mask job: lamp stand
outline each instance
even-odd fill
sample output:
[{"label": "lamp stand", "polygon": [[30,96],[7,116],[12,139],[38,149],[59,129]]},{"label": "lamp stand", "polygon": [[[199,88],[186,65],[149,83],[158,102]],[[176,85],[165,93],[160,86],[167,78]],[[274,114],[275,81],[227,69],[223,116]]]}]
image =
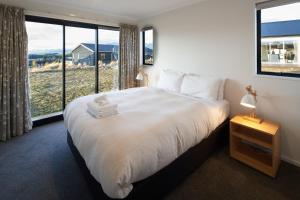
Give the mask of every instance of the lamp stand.
[{"label": "lamp stand", "polygon": [[144,73],[144,77],[145,77],[143,82],[144,84],[144,86],[148,87],[149,85],[148,74]]},{"label": "lamp stand", "polygon": [[259,124],[263,122],[263,119],[258,118],[256,114],[256,110],[254,107],[253,111],[254,112],[252,112],[248,115],[244,115],[243,118],[249,121],[251,121],[255,123],[258,123]]}]

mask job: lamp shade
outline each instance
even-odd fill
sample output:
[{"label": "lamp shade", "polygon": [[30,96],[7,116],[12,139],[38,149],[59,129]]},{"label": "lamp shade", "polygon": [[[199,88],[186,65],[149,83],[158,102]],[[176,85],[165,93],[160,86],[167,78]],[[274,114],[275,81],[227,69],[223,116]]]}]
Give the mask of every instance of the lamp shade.
[{"label": "lamp shade", "polygon": [[139,72],[136,77],[136,80],[143,80],[144,78],[142,73],[140,72]]},{"label": "lamp shade", "polygon": [[243,96],[240,103],[242,105],[249,108],[256,108],[256,100],[254,96],[250,94],[247,94]]}]

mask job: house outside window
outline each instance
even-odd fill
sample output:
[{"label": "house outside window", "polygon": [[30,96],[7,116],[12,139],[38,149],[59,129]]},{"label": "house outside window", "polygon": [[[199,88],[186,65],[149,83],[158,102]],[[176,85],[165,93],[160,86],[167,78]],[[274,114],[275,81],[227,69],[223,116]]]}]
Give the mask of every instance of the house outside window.
[{"label": "house outside window", "polygon": [[105,58],[105,53],[100,53],[100,60],[104,60]]}]

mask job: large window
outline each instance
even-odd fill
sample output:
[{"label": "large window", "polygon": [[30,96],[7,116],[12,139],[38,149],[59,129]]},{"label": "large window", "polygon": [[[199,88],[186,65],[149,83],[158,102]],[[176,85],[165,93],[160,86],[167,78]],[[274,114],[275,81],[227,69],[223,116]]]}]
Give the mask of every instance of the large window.
[{"label": "large window", "polygon": [[107,27],[90,24],[29,16],[28,16],[26,18],[26,27],[28,35],[28,64],[31,108],[32,118],[46,118],[50,116],[61,114],[62,111],[68,103],[78,97],[104,91],[119,90],[119,69],[118,65],[119,53],[119,29],[114,27]]},{"label": "large window", "polygon": [[300,3],[287,4],[281,5],[276,5],[274,1],[267,1],[267,2],[258,4],[257,7],[257,73],[260,74],[296,77],[300,77],[300,7]]}]

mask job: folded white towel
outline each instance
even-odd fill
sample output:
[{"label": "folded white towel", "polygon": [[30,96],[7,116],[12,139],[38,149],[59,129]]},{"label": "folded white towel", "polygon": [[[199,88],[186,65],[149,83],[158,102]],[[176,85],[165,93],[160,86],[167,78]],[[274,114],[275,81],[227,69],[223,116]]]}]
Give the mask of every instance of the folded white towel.
[{"label": "folded white towel", "polygon": [[105,106],[109,105],[109,102],[107,100],[103,100],[101,101],[97,101],[96,103],[101,106]]},{"label": "folded white towel", "polygon": [[94,103],[95,102],[101,106],[105,106],[109,104],[109,102],[106,97],[106,95],[102,95],[97,97],[94,99]]},{"label": "folded white towel", "polygon": [[102,94],[104,95],[101,95],[95,98],[94,101],[97,103],[103,104],[105,102],[109,103],[108,102],[106,96],[107,95]]},{"label": "folded white towel", "polygon": [[119,114],[118,113],[118,111],[116,110],[112,110],[114,111],[108,112],[98,113],[93,110],[89,108],[88,107],[87,112],[93,116],[93,117],[98,118],[102,118],[111,116]]},{"label": "folded white towel", "polygon": [[118,109],[118,105],[116,104],[107,104],[103,106],[101,106],[97,103],[93,101],[94,102],[88,102],[87,105],[90,110],[94,110],[92,111],[96,113],[101,113],[110,112]]}]

